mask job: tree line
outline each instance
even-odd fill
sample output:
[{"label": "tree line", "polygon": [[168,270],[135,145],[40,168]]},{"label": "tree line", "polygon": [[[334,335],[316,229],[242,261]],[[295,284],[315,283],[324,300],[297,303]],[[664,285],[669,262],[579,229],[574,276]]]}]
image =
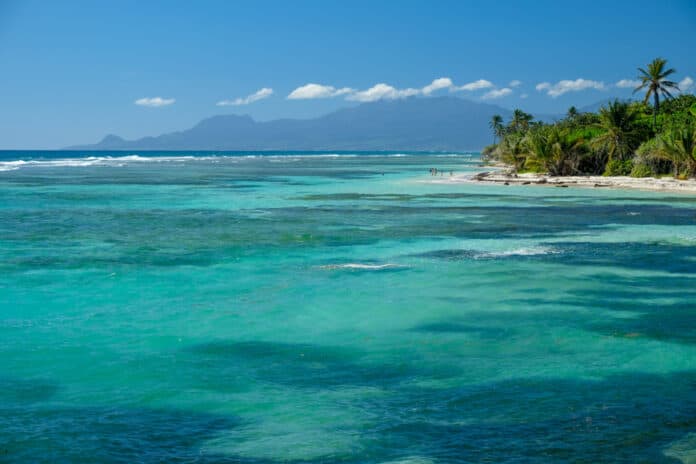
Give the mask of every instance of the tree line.
[{"label": "tree line", "polygon": [[506,125],[501,115],[494,115],[489,123],[494,135],[494,143],[483,150],[484,159],[504,162],[517,172],[538,172],[553,175],[629,175],[637,177],[672,175],[679,178],[696,177],[696,95],[682,93],[675,97],[680,90],[677,83],[668,78],[677,71],[667,67],[667,61],[658,57],[645,68],[638,68],[640,84],[633,92],[645,92],[642,102],[634,102],[615,100],[595,112],[581,112],[571,106],[564,118],[552,123],[537,122],[532,115],[516,108]]}]

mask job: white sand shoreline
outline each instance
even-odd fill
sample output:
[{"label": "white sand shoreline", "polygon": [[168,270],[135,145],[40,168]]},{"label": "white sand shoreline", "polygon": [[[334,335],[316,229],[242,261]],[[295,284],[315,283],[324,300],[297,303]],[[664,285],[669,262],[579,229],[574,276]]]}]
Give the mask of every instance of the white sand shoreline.
[{"label": "white sand shoreline", "polygon": [[639,178],[619,176],[612,177],[596,176],[553,176],[533,173],[511,174],[495,170],[471,175],[458,175],[433,178],[431,182],[438,183],[464,183],[502,185],[515,185],[557,187],[611,188],[616,189],[633,189],[665,192],[696,193],[696,180],[692,179],[686,180],[680,180],[672,178]]}]

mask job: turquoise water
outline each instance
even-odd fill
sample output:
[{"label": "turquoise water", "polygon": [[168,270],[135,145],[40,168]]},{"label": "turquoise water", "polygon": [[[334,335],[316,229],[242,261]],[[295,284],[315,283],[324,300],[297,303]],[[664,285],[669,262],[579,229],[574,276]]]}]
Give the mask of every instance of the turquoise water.
[{"label": "turquoise water", "polygon": [[[64,153],[5,153],[0,156],[0,462],[213,463],[317,462],[416,463],[473,462],[694,462],[696,455],[696,210],[695,196],[619,190],[476,185],[449,182],[449,175],[481,171],[477,154],[218,154],[208,153],[92,154]],[[434,184],[429,167],[442,168],[447,174]]]}]

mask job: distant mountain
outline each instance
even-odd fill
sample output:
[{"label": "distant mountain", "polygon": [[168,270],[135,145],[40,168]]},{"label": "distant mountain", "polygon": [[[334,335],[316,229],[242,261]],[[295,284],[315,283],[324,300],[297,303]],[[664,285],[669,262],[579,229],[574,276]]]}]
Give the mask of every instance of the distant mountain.
[{"label": "distant mountain", "polygon": [[607,105],[617,99],[621,101],[628,102],[637,101],[636,99],[630,98],[622,98],[612,97],[610,98],[606,98],[592,104],[582,107],[577,110],[580,112],[591,112],[595,113],[599,111],[601,107],[609,106]]},{"label": "distant mountain", "polygon": [[135,140],[125,140],[115,135],[108,135],[97,144],[71,147],[67,149],[92,150],[377,150],[430,150],[435,151],[450,150],[454,151],[477,150],[492,142],[492,135],[488,124],[493,114],[500,114],[506,121],[511,116],[510,111],[495,105],[474,102],[456,97],[439,97],[435,98],[413,98],[365,103],[355,107],[341,109],[320,117],[309,119],[282,119],[264,122],[254,121],[250,116],[228,115],[214,116],[203,120],[191,129]]}]

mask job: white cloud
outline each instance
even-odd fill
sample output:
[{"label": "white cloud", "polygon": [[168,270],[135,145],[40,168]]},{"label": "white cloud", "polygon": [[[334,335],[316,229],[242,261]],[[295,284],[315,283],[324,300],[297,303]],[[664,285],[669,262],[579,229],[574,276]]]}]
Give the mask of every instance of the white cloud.
[{"label": "white cloud", "polygon": [[641,81],[637,80],[626,79],[622,79],[617,82],[616,82],[615,86],[619,88],[634,88],[638,87],[641,83]]},{"label": "white cloud", "polygon": [[383,83],[379,83],[366,90],[360,91],[353,91],[347,92],[346,100],[365,102],[370,102],[385,99],[396,99],[419,95],[429,96],[437,90],[453,88],[453,83],[451,79],[447,77],[442,77],[434,80],[429,84],[421,88],[412,88],[398,89],[390,85]]},{"label": "white cloud", "polygon": [[364,91],[357,91],[347,96],[345,99],[362,102],[370,102],[385,99],[394,99],[403,98],[420,94],[423,90],[412,88],[398,89],[384,83],[379,83],[374,86]]},{"label": "white cloud", "polygon": [[522,99],[524,99],[528,98],[528,94],[526,93],[524,93],[520,95],[521,100]]},{"label": "white cloud", "polygon": [[268,98],[273,94],[273,90],[270,88],[262,88],[256,92],[243,98],[238,98],[234,100],[224,100],[217,102],[216,106],[233,106],[246,105],[262,99]]},{"label": "white cloud", "polygon": [[521,85],[523,83],[519,80],[513,80],[509,82],[508,86],[512,88],[515,88]]},{"label": "white cloud", "polygon": [[558,97],[568,92],[582,91],[587,89],[604,90],[605,86],[603,82],[579,78],[575,80],[562,80],[554,84],[547,82],[542,82],[536,86],[536,91],[546,91],[546,94],[554,98]]},{"label": "white cloud", "polygon": [[154,107],[158,107],[167,106],[175,103],[175,98],[170,98],[152,97],[150,98],[147,97],[138,99],[134,103],[137,105],[141,106]]},{"label": "white cloud", "polygon": [[466,84],[459,87],[452,87],[452,91],[457,91],[461,90],[468,91],[472,91],[490,88],[494,87],[493,83],[487,80],[483,79],[479,79],[479,80],[472,82]]},{"label": "white cloud", "polygon": [[420,90],[425,95],[429,95],[434,91],[446,88],[453,88],[453,83],[451,79],[446,77],[444,77],[433,80],[431,84],[427,85]]},{"label": "white cloud", "polygon": [[330,98],[351,93],[355,90],[347,87],[337,89],[332,86],[324,85],[313,83],[309,83],[294,90],[286,97],[289,99],[311,99]]},{"label": "white cloud", "polygon": [[[420,95],[429,96],[439,90],[448,89],[452,91],[464,90],[469,91],[488,89],[493,89],[481,98],[499,98],[512,92],[509,88],[497,90],[492,82],[482,79],[457,87],[453,83],[452,79],[448,77],[440,77],[421,88],[406,88],[400,89],[385,83],[379,83],[366,90],[356,90],[348,87],[338,88],[328,85],[310,83],[295,89],[287,96],[288,100],[328,98],[345,95],[346,100],[365,102],[371,102],[386,99],[391,100]],[[521,81],[512,81],[512,85],[519,85]],[[223,102],[227,104],[233,104],[234,102]],[[234,101],[242,101],[241,98]]]},{"label": "white cloud", "polygon": [[512,89],[508,88],[503,88],[501,89],[497,89],[491,90],[485,93],[481,98],[485,100],[488,99],[495,99],[504,97],[511,94],[513,92]]},{"label": "white cloud", "polygon": [[690,90],[693,86],[694,85],[694,81],[691,77],[687,76],[678,83],[679,88],[681,92],[686,92]]},{"label": "white cloud", "polygon": [[[511,88],[496,89],[492,82],[482,79],[457,87],[453,83],[452,79],[448,77],[440,77],[421,88],[406,88],[400,89],[385,83],[379,83],[365,90],[356,90],[348,87],[338,88],[328,85],[310,83],[295,89],[286,97],[291,100],[304,99],[330,98],[338,96],[345,95],[346,100],[362,102],[371,102],[385,99],[391,100],[421,95],[428,96],[439,90],[448,89],[453,92],[461,90],[472,91],[486,89],[490,90],[481,97],[487,99],[501,98],[513,92]],[[225,102],[225,104],[241,104],[242,99],[238,99],[233,102]],[[520,85],[521,81],[512,81],[511,85],[515,86]]]}]

